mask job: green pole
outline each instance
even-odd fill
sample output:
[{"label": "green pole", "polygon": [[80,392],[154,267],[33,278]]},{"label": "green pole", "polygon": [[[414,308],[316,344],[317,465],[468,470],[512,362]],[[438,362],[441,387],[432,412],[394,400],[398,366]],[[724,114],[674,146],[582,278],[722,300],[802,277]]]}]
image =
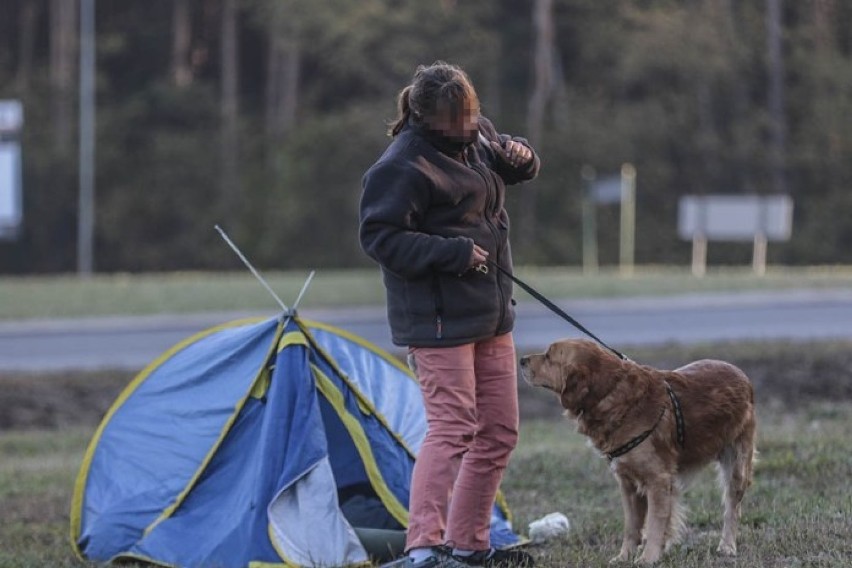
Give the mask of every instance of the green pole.
[{"label": "green pole", "polygon": [[95,0],[82,0],[80,4],[80,62],[79,75],[80,79],[79,114],[79,180],[78,213],[77,257],[78,274],[83,277],[90,276],[94,269],[95,196]]},{"label": "green pole", "polygon": [[594,168],[588,165],[584,165],[581,169],[581,174],[583,190],[582,205],[582,226],[583,240],[582,244],[583,262],[583,273],[589,275],[598,273],[598,254],[597,239],[596,218],[594,196],[592,195],[593,185],[596,175]]},{"label": "green pole", "polygon": [[621,204],[620,257],[620,271],[623,276],[632,276],[634,269],[635,245],[635,197],[636,171],[633,165],[629,163],[624,163],[621,169]]}]

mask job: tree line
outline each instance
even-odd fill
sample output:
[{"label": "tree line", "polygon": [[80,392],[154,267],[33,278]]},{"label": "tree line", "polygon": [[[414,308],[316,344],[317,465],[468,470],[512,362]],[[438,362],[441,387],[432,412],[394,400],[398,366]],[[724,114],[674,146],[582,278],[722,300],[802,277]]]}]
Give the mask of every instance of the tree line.
[{"label": "tree line", "polygon": [[[386,125],[395,115],[395,94],[409,82],[416,65],[443,59],[465,67],[477,87],[484,111],[502,131],[528,137],[544,160],[539,179],[511,191],[508,202],[517,264],[581,264],[583,166],[607,174],[630,162],[637,169],[636,262],[640,264],[688,264],[691,247],[677,236],[677,202],[682,195],[789,193],[795,204],[792,239],[769,245],[770,264],[828,264],[852,262],[852,227],[844,215],[852,208],[852,128],[852,4],[838,0],[525,0],[416,1],[394,0],[129,0],[96,3],[97,151],[94,261],[97,272],[234,268],[237,264],[212,227],[220,223],[260,267],[277,268],[370,266],[358,245],[357,222],[361,175],[387,145]],[[72,272],[76,263],[79,33],[79,0],[3,0],[0,21],[0,99],[20,99],[26,112],[23,135],[24,225],[17,241],[0,241],[0,273]],[[618,205],[597,208],[601,264],[615,264],[618,258]],[[711,243],[710,263],[748,264],[752,249],[740,243]]]}]

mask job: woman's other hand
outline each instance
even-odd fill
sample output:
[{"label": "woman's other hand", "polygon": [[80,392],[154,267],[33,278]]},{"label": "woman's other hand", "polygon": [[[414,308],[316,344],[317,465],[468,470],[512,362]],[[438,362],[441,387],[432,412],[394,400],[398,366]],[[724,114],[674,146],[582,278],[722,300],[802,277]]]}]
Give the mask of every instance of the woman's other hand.
[{"label": "woman's other hand", "polygon": [[516,168],[522,167],[527,165],[533,160],[533,153],[527,146],[519,142],[512,140],[508,140],[503,147],[497,141],[490,141],[491,148],[506,162]]}]

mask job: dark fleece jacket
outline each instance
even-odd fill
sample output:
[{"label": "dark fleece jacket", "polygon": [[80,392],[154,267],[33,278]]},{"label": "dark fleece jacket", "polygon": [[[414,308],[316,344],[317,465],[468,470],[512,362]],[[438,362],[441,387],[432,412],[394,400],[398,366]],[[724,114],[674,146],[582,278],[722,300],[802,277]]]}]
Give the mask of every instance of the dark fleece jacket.
[{"label": "dark fleece jacket", "polygon": [[[410,123],[397,135],[381,157],[364,175],[360,212],[360,239],[363,250],[381,265],[387,296],[387,307],[393,342],[398,345],[421,346],[452,346],[481,340],[511,331],[514,321],[511,280],[493,267],[486,273],[468,269],[474,242],[488,251],[489,259],[511,272],[512,262],[509,244],[509,219],[504,207],[506,185],[531,179],[537,175],[540,163],[535,153],[533,162],[517,169],[498,157],[486,141],[506,142],[511,137],[497,133],[490,121],[480,117],[478,141],[463,147],[454,146],[421,126]],[[528,145],[522,138],[512,139]]]}]

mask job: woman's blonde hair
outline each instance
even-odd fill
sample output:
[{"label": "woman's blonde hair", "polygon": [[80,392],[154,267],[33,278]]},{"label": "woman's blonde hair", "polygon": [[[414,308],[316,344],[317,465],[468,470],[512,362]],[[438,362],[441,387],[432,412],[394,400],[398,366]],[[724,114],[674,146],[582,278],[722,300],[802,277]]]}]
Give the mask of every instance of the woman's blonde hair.
[{"label": "woman's blonde hair", "polygon": [[400,91],[397,98],[398,117],[390,124],[388,133],[392,137],[398,135],[411,116],[417,122],[435,113],[439,102],[443,101],[453,106],[466,102],[474,112],[479,113],[479,99],[468,76],[460,67],[442,61],[438,61],[428,66],[418,66],[411,83]]}]

